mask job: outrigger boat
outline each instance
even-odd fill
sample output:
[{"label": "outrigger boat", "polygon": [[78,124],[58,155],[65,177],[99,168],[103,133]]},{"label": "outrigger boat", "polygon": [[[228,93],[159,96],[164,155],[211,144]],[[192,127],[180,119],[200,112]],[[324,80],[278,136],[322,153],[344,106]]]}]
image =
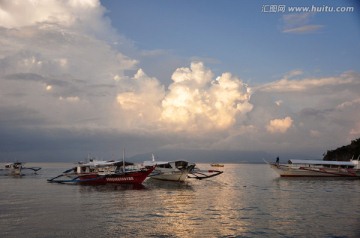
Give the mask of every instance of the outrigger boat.
[{"label": "outrigger boat", "polygon": [[0,168],[0,175],[20,176],[24,175],[35,174],[42,168],[40,167],[23,167],[24,163],[20,162],[15,162],[13,163],[6,163],[3,168]]},{"label": "outrigger boat", "polygon": [[277,162],[273,163],[269,163],[272,169],[273,169],[282,177],[347,177],[360,178],[360,167],[359,160],[341,161],[335,161],[313,160],[296,160],[292,159],[288,161],[288,164],[280,164],[277,158]]},{"label": "outrigger boat", "polygon": [[53,178],[46,180],[51,183],[74,184],[94,185],[107,184],[141,184],[154,169],[154,167],[147,168],[136,166],[135,164],[123,161],[110,161],[92,160],[87,163],[78,163],[76,167],[70,169],[65,171],[61,174]]},{"label": "outrigger boat", "polygon": [[155,161],[155,157],[156,156],[152,155],[152,161],[146,161],[142,164],[146,167],[152,167],[156,166],[153,172],[149,176],[149,178],[158,180],[173,181],[183,182],[189,178],[199,179],[199,180],[208,178],[213,177],[219,175],[223,173],[223,171],[215,170],[201,170],[197,168],[195,163],[191,163],[187,161],[181,160],[167,162],[165,161]]}]

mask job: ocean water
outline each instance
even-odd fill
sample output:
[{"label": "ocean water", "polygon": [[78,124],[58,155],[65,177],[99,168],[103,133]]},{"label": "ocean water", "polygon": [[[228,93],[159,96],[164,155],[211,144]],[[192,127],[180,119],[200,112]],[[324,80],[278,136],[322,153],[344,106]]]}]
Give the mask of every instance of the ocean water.
[{"label": "ocean water", "polygon": [[[191,180],[185,183],[161,182],[146,180],[142,186],[88,186],[53,184],[47,183],[46,179],[52,177],[73,166],[69,163],[49,163],[27,164],[44,167],[37,176],[14,177],[4,176],[0,177],[0,237],[175,237],[360,237],[360,180],[320,178],[280,178],[266,164],[226,164],[222,175],[206,180]],[[210,167],[206,164],[199,164],[199,168],[206,169]]]}]

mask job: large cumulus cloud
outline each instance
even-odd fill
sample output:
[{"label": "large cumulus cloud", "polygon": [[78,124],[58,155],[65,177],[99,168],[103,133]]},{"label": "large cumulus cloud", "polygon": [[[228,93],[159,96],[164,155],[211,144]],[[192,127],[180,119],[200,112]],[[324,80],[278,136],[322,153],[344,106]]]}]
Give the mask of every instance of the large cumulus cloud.
[{"label": "large cumulus cloud", "polygon": [[117,101],[121,109],[126,113],[122,118],[127,119],[129,127],[131,125],[136,128],[143,126],[170,132],[181,132],[194,133],[228,129],[234,125],[236,121],[252,109],[252,105],[249,102],[251,92],[250,88],[239,79],[233,76],[229,73],[225,73],[215,79],[211,70],[207,68],[200,62],[192,62],[189,68],[179,68],[172,74],[172,82],[166,91],[156,78],[151,78],[145,74],[142,70],[138,71],[133,78],[132,87],[128,91],[122,92],[117,95]]}]

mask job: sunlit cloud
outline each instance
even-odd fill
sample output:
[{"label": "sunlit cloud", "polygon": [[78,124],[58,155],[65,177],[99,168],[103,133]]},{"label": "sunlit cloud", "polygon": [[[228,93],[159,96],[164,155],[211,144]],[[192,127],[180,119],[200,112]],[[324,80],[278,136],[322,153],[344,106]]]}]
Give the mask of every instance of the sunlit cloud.
[{"label": "sunlit cloud", "polygon": [[213,80],[213,73],[200,62],[193,62],[189,68],[181,68],[176,70],[172,76],[173,82],[169,87],[169,91],[162,102],[163,111],[161,117],[162,121],[171,124],[181,130],[199,130],[226,129],[233,125],[236,121],[236,117],[251,111],[252,106],[249,102],[251,93],[249,87],[240,80],[229,73],[225,73]]},{"label": "sunlit cloud", "polygon": [[299,92],[321,87],[326,86],[349,85],[354,83],[358,84],[357,81],[357,75],[352,73],[344,73],[340,75],[335,77],[312,78],[298,79],[290,79],[285,77],[277,81],[272,82],[258,87],[257,90],[272,92]]},{"label": "sunlit cloud", "polygon": [[53,85],[46,85],[46,91],[51,91],[53,87],[51,86]]},{"label": "sunlit cloud", "polygon": [[274,102],[276,103],[275,104],[278,106],[279,106],[284,102],[282,100],[278,100]]},{"label": "sunlit cloud", "polygon": [[173,83],[169,85],[168,90],[165,91],[164,88],[157,79],[148,77],[142,70],[139,70],[133,79],[133,91],[120,93],[117,96],[117,101],[121,108],[138,117],[145,117],[149,123],[154,123],[155,118],[158,126],[164,129],[172,131],[186,131],[190,132],[211,130],[216,129],[226,129],[235,124],[237,116],[244,115],[252,109],[252,105],[249,102],[251,92],[249,87],[240,80],[229,73],[225,73],[215,79],[211,70],[206,68],[201,62],[193,62],[189,68],[179,68],[173,73],[172,77]]},{"label": "sunlit cloud", "polygon": [[149,77],[142,69],[139,69],[135,75],[131,79],[129,88],[124,91],[117,94],[116,101],[118,106],[113,110],[117,110],[118,114],[117,114],[120,118],[120,124],[116,126],[126,125],[126,127],[121,129],[130,130],[144,128],[152,128],[156,130],[161,110],[160,105],[165,93],[164,88],[156,78]]},{"label": "sunlit cloud", "polygon": [[292,117],[286,117],[282,119],[275,119],[271,120],[267,126],[267,131],[269,131],[271,133],[284,133],[292,126],[293,122],[294,121],[290,118]]},{"label": "sunlit cloud", "polygon": [[[14,1],[6,1],[1,3],[0,21],[2,26],[9,28],[15,28],[24,27],[37,24],[40,22],[53,23],[60,24],[64,26],[71,26],[75,24],[81,24],[81,20],[87,19],[85,20],[97,19],[95,17],[103,14],[104,10],[101,6],[99,1],[95,0],[83,0],[77,1],[67,0],[63,1],[53,0],[48,0],[46,1],[21,1],[21,5]],[[100,23],[96,21],[92,21],[92,23]]]}]

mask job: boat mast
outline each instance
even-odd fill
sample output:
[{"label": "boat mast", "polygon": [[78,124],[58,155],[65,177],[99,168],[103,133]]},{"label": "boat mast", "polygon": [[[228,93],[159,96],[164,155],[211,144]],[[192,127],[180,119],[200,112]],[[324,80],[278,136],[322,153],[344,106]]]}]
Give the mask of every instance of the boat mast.
[{"label": "boat mast", "polygon": [[125,147],[123,150],[123,171],[125,174]]}]

